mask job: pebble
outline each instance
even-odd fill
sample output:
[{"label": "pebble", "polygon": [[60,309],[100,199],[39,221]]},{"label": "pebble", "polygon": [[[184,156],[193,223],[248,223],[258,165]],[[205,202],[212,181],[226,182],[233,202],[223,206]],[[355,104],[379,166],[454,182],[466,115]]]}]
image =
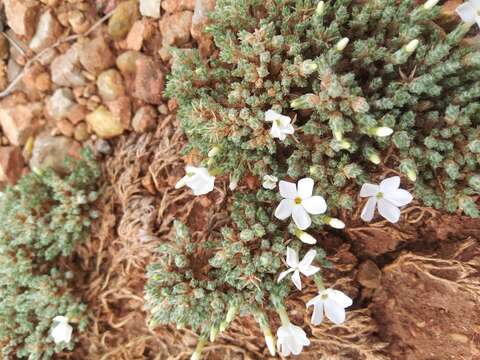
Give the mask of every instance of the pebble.
[{"label": "pebble", "polygon": [[133,0],[127,0],[117,5],[116,10],[115,8],[114,13],[110,19],[108,25],[108,32],[114,40],[120,40],[124,39],[130,30],[133,24],[139,16],[138,6],[137,1]]},{"label": "pebble", "polygon": [[160,20],[159,24],[161,32],[163,38],[162,42],[163,46],[173,46],[171,45],[180,46],[186,44],[190,39],[190,30],[191,30],[193,11],[182,11],[165,16]]},{"label": "pebble", "polygon": [[101,73],[98,77],[96,82],[99,94],[105,101],[110,101],[116,99],[121,96],[125,94],[125,88],[123,83],[123,79],[121,75],[117,70],[113,69],[109,69]]},{"label": "pebble", "polygon": [[35,34],[29,44],[30,49],[36,52],[39,52],[44,49],[56,42],[58,38],[62,31],[62,28],[60,24],[56,19],[51,10],[46,10],[39,18]]},{"label": "pebble", "polygon": [[135,114],[132,121],[132,127],[135,132],[141,133],[149,131],[154,130],[157,124],[157,114],[155,110],[152,106],[144,106],[139,108]]},{"label": "pebble", "polygon": [[21,176],[24,166],[24,160],[20,148],[15,146],[4,146],[0,148],[0,182],[7,182],[14,185]]},{"label": "pebble", "polygon": [[23,36],[30,38],[34,34],[39,10],[39,5],[36,1],[14,0],[3,0],[8,26],[19,36]]},{"label": "pebble", "polygon": [[160,16],[161,0],[140,0],[139,7],[141,15],[158,19]]},{"label": "pebble", "polygon": [[134,92],[133,96],[150,104],[160,104],[162,97],[164,85],[164,77],[162,72],[158,63],[151,58],[146,56],[140,56],[136,62],[136,70],[134,86]]},{"label": "pebble", "polygon": [[121,122],[119,118],[106,108],[102,105],[100,106],[94,111],[87,115],[86,119],[92,128],[95,134],[101,138],[107,139],[112,138],[119,135],[123,133],[124,129]]},{"label": "pebble", "polygon": [[96,38],[85,43],[80,46],[79,53],[79,58],[80,62],[85,69],[91,74],[97,75],[103,71],[111,67],[115,64],[115,57],[110,48],[103,37],[100,36]]}]

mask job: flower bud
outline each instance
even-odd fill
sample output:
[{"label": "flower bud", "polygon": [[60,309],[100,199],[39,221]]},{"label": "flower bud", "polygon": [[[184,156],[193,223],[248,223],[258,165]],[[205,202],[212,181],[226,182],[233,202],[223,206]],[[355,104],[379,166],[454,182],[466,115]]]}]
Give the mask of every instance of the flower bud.
[{"label": "flower bud", "polygon": [[350,40],[346,37],[343,37],[336,45],[336,50],[340,52],[344,50],[348,44]]},{"label": "flower bud", "polygon": [[319,16],[323,15],[325,9],[325,5],[324,1],[320,1],[317,5],[315,13],[318,17]]},{"label": "flower bud", "polygon": [[306,94],[304,95],[299,97],[295,99],[290,102],[291,107],[295,110],[306,109],[310,109],[314,107],[314,105],[313,101],[316,95],[312,94]]},{"label": "flower bud", "polygon": [[423,6],[423,7],[425,10],[429,10],[433,8],[439,1],[440,0],[428,0]]},{"label": "flower bud", "polygon": [[380,137],[385,137],[389,136],[393,133],[393,129],[392,129],[388,127],[378,127],[372,129],[372,134],[377,136]]},{"label": "flower bud", "polygon": [[346,224],[339,219],[335,218],[330,218],[328,222],[328,225],[334,228],[339,229],[344,229]]},{"label": "flower bud", "polygon": [[310,244],[315,244],[317,241],[314,237],[307,233],[297,228],[295,231],[295,236],[297,236],[303,243]]},{"label": "flower bud", "polygon": [[419,44],[419,40],[417,39],[415,39],[411,41],[405,46],[405,51],[410,54],[414,52],[417,48]]},{"label": "flower bud", "polygon": [[210,158],[214,157],[220,152],[220,148],[216,146],[212,148],[208,153],[208,157]]}]

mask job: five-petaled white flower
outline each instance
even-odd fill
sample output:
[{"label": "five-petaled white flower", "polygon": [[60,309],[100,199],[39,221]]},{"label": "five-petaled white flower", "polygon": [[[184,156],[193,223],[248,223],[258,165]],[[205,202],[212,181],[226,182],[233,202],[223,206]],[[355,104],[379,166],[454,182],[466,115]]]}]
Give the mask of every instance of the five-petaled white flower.
[{"label": "five-petaled white flower", "polygon": [[177,182],[175,186],[176,189],[180,188],[186,185],[187,186],[192,189],[194,195],[202,195],[206,194],[210,192],[214,189],[214,185],[215,177],[210,175],[207,169],[203,167],[187,166],[185,167],[186,175]]},{"label": "five-petaled white flower", "polygon": [[276,188],[278,180],[279,179],[275,176],[271,175],[264,175],[263,177],[263,181],[262,186],[266,189],[272,190]]},{"label": "five-petaled white flower", "polygon": [[275,215],[279,220],[284,220],[291,216],[299,229],[304,230],[308,228],[311,224],[311,219],[308,213],[316,215],[324,213],[327,209],[327,205],[323,197],[319,196],[312,196],[313,192],[314,182],[312,178],[305,178],[298,181],[298,186],[293,183],[282,181],[279,182],[280,195],[284,198],[275,210]]},{"label": "five-petaled white flower", "polygon": [[336,324],[342,324],[345,320],[345,308],[346,308],[352,305],[352,299],[340,291],[332,289],[324,289],[319,292],[319,295],[313,298],[307,303],[307,307],[314,305],[311,321],[314,326],[320,325],[323,320],[324,312],[328,319],[329,319]]},{"label": "five-petaled white flower", "polygon": [[480,0],[469,0],[456,8],[456,12],[465,23],[472,24],[476,22],[480,28]]},{"label": "five-petaled white flower", "polygon": [[68,343],[70,342],[73,329],[71,325],[69,325],[68,320],[68,318],[63,316],[56,316],[52,321],[57,322],[56,326],[54,328],[51,333],[55,343],[59,343],[64,342]]},{"label": "five-petaled white flower", "polygon": [[309,250],[301,261],[299,261],[297,252],[289,247],[287,247],[287,254],[286,263],[291,268],[281,273],[277,281],[279,282],[283,279],[289,274],[293,272],[292,281],[296,287],[300,290],[302,289],[302,285],[300,275],[300,273],[308,277],[318,272],[321,268],[311,265],[316,255],[316,250]]},{"label": "five-petaled white flower", "polygon": [[303,329],[293,324],[289,323],[281,326],[277,331],[277,349],[281,352],[283,356],[288,356],[291,354],[297,355],[301,353],[304,346],[310,345],[310,342],[305,333]]},{"label": "five-petaled white flower", "polygon": [[378,204],[378,210],[381,216],[393,223],[396,223],[400,217],[400,211],[399,207],[406,205],[411,202],[413,198],[411,194],[407,191],[399,188],[400,184],[400,177],[395,176],[383,180],[379,185],[370,184],[368,183],[363,185],[360,192],[360,197],[369,197],[369,198],[361,214],[363,220],[368,222],[372,220],[374,216],[375,209]]},{"label": "five-petaled white flower", "polygon": [[282,141],[285,140],[286,136],[294,133],[294,129],[291,123],[291,118],[287,116],[282,115],[278,113],[273,110],[269,110],[265,112],[265,121],[272,122],[272,127],[270,133],[273,138],[277,138]]}]

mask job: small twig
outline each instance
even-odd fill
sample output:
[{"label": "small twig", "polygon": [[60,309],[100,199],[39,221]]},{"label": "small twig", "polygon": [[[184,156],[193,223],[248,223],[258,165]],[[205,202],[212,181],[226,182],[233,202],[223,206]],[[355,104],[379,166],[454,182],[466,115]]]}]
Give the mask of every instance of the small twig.
[{"label": "small twig", "polygon": [[5,32],[1,32],[1,33],[16,49],[24,56],[26,56],[26,52],[24,50],[18,43],[15,39],[12,38],[7,34]]},{"label": "small twig", "polygon": [[73,35],[67,37],[59,40],[49,47],[41,51],[36,55],[32,58],[28,60],[22,70],[15,78],[7,87],[7,88],[0,93],[0,99],[10,94],[16,85],[23,77],[25,73],[31,66],[37,60],[48,51],[52,49],[57,47],[63,43],[75,40],[83,36],[83,37],[87,36],[96,29],[100,25],[111,17],[114,11],[112,10],[93,25],[86,33]]}]

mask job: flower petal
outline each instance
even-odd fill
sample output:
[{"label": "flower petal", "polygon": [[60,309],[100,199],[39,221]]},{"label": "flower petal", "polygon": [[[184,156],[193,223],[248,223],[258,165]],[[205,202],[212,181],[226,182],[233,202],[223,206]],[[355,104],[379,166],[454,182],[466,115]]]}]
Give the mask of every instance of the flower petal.
[{"label": "flower petal", "polygon": [[293,208],[295,207],[294,201],[290,199],[283,199],[279,204],[276,209],[274,214],[276,218],[280,220],[284,220],[291,216]]},{"label": "flower petal", "polygon": [[64,316],[58,315],[53,318],[53,321],[59,322],[63,322],[67,323],[68,322],[68,318]]},{"label": "flower petal", "polygon": [[303,346],[307,346],[311,343],[310,342],[305,332],[301,327],[291,324],[291,330],[290,328],[291,333],[296,340],[297,342]]},{"label": "flower petal", "polygon": [[206,194],[210,192],[214,189],[214,184],[215,178],[209,174],[207,169],[203,168],[198,168],[196,175],[191,176],[187,179],[186,183],[192,190],[193,194],[197,196]]},{"label": "flower petal", "polygon": [[292,124],[288,124],[286,125],[281,127],[281,132],[284,134],[293,134],[295,130],[294,129],[293,125]]},{"label": "flower petal", "polygon": [[314,266],[311,265],[303,267],[300,270],[302,274],[308,277],[313,275],[319,271],[320,269],[321,268]]},{"label": "flower petal", "polygon": [[188,175],[186,175],[180,179],[175,185],[175,189],[178,189],[185,186],[189,177],[191,177]]},{"label": "flower petal", "polygon": [[269,122],[273,122],[274,120],[279,118],[279,114],[273,110],[269,109],[271,110],[266,111],[265,114],[265,121]]},{"label": "flower petal", "polygon": [[367,184],[363,184],[361,189],[360,192],[360,197],[369,197],[376,196],[379,191],[379,186],[374,184],[366,183]]},{"label": "flower petal", "polygon": [[323,302],[323,299],[321,294],[320,294],[309,300],[306,304],[306,306],[307,308],[313,305],[314,306],[318,304]]},{"label": "flower petal", "polygon": [[469,0],[470,3],[473,8],[478,11],[480,10],[480,0]]},{"label": "flower petal", "polygon": [[343,307],[345,308],[351,306],[353,302],[351,298],[346,295],[342,292],[338,290],[331,289],[327,289],[326,292],[328,296],[328,298],[333,300]]},{"label": "flower petal", "polygon": [[362,220],[369,222],[373,219],[377,202],[377,201],[376,197],[370,197],[364,207],[362,211],[361,216]]},{"label": "flower petal", "polygon": [[316,250],[314,249],[310,249],[305,255],[298,265],[301,271],[303,269],[301,268],[311,265],[311,264],[315,258],[316,254]]},{"label": "flower petal", "polygon": [[467,2],[462,4],[455,9],[457,13],[464,22],[469,23],[474,23],[476,19],[476,10],[471,4]]},{"label": "flower petal", "polygon": [[295,270],[292,276],[292,281],[299,291],[300,289],[301,291],[302,287],[300,275],[300,272],[297,270]]},{"label": "flower petal", "polygon": [[394,177],[387,178],[382,181],[379,186],[381,192],[385,194],[393,191],[399,188],[400,184],[400,177],[398,176],[392,176]]},{"label": "flower petal", "polygon": [[385,199],[379,199],[378,202],[378,208],[380,215],[392,223],[397,223],[400,217],[400,212],[399,208],[394,205],[387,200]]},{"label": "flower petal", "polygon": [[343,307],[334,301],[330,299],[327,299],[324,303],[325,313],[328,319],[329,319],[337,325],[343,323],[345,320],[345,311]]},{"label": "flower petal", "polygon": [[304,208],[300,205],[295,205],[292,211],[292,216],[295,223],[299,229],[304,230],[308,228],[311,224],[311,219],[310,217]]},{"label": "flower petal", "polygon": [[323,320],[324,316],[323,311],[324,313],[324,306],[323,302],[319,302],[315,304],[312,315],[311,320],[312,325],[317,326],[321,324]]},{"label": "flower petal", "polygon": [[282,281],[288,274],[294,271],[294,269],[288,269],[288,270],[281,272],[277,280],[277,283]]},{"label": "flower petal", "polygon": [[396,206],[402,206],[406,205],[412,201],[413,200],[413,196],[407,191],[403,189],[397,189],[392,192],[384,194],[384,198]]},{"label": "flower petal", "polygon": [[292,268],[296,268],[299,264],[298,253],[293,249],[289,247],[287,247],[287,254],[286,261],[288,266]]},{"label": "flower petal", "polygon": [[279,186],[280,194],[283,198],[288,199],[294,199],[298,196],[296,184],[282,180],[282,181],[279,182]]},{"label": "flower petal", "polygon": [[313,193],[314,181],[312,178],[304,178],[300,180],[299,180],[297,185],[298,189],[298,194],[301,199],[306,199],[311,197]]},{"label": "flower petal", "polygon": [[312,196],[312,197],[302,200],[302,205],[308,213],[316,215],[325,213],[327,209],[327,205],[326,202],[322,196]]}]

